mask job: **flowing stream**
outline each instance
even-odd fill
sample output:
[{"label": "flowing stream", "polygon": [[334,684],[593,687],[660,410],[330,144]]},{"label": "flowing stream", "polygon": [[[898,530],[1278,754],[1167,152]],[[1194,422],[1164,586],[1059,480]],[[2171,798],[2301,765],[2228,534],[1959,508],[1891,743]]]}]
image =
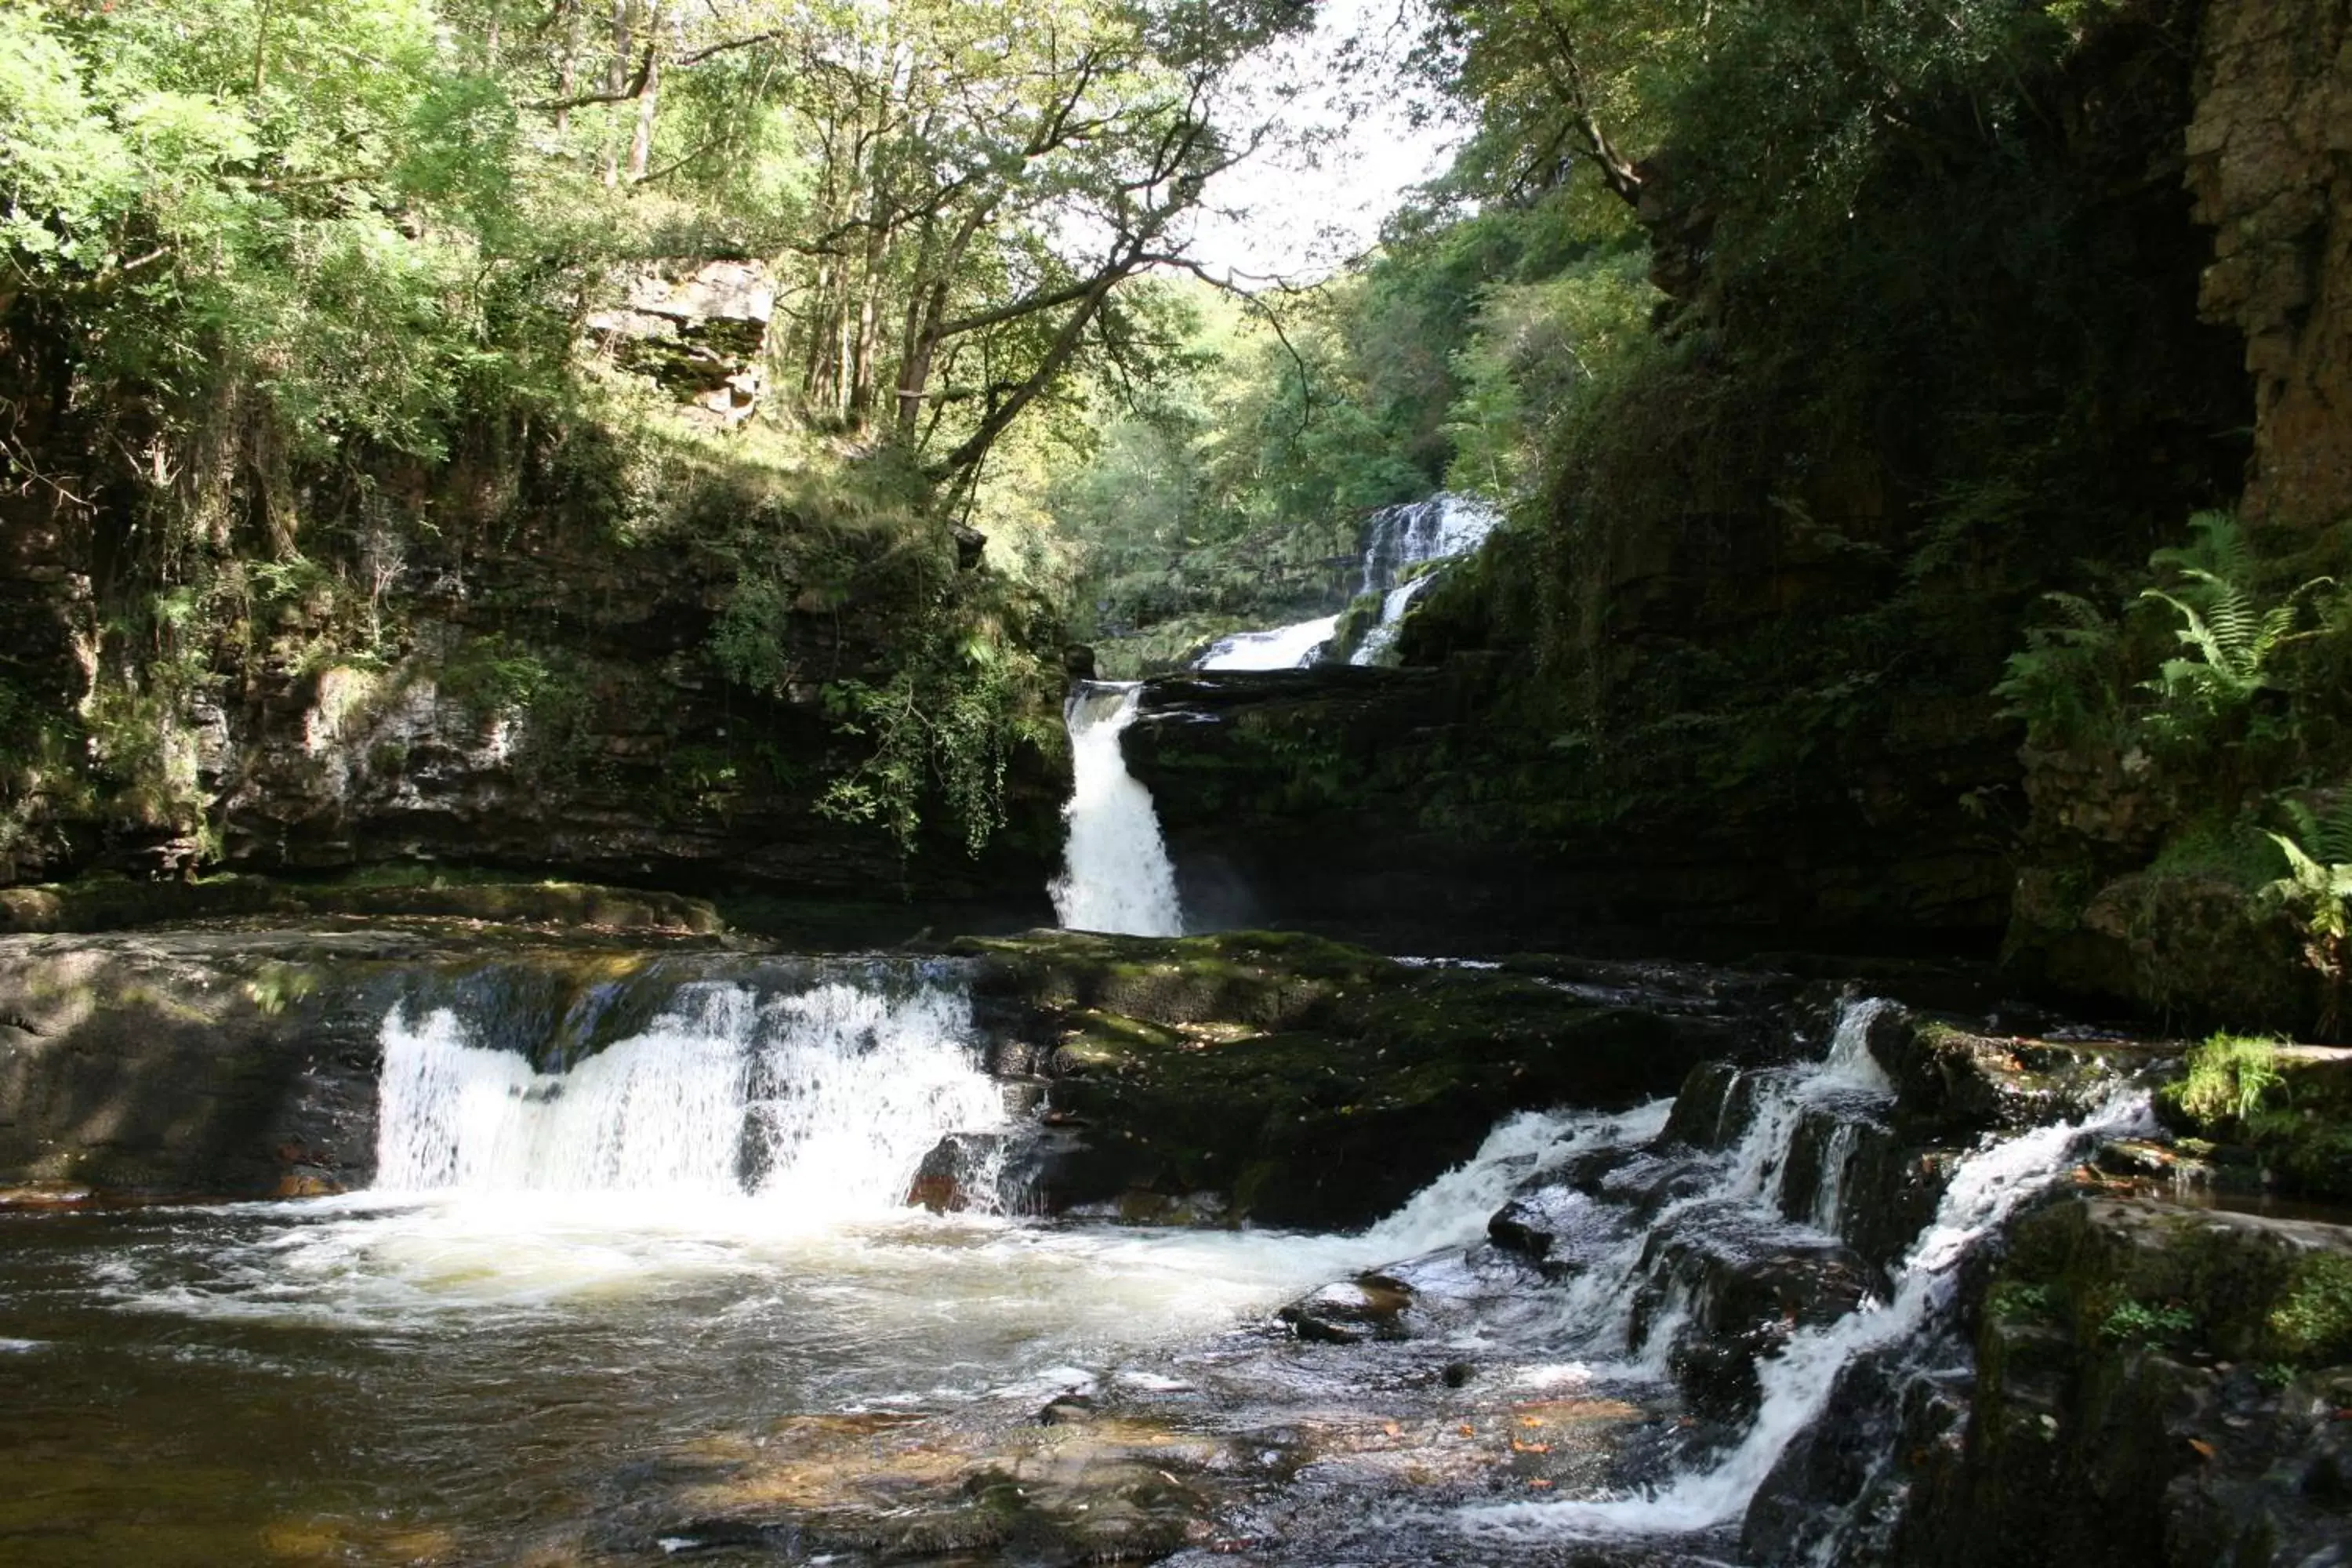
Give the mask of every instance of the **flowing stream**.
[{"label": "flowing stream", "polygon": [[1339,1237],[1041,1225],[982,1215],[934,1216],[903,1206],[917,1164],[943,1133],[1008,1126],[1004,1089],[988,1077],[960,984],[864,973],[783,984],[688,981],[641,1026],[557,1072],[492,1045],[503,1024],[477,1007],[394,1008],[382,1021],[378,1188],[334,1199],[0,1219],[0,1394],[9,1486],[0,1489],[0,1559],[48,1563],[634,1561],[626,1511],[659,1470],[803,1413],[997,1409],[1020,1423],[1059,1389],[1179,1386],[1168,1358],[1250,1326],[1298,1292],[1402,1253],[1470,1242],[1559,1119],[1517,1118],[1475,1159],[1368,1235]]},{"label": "flowing stream", "polygon": [[1068,698],[1065,711],[1072,745],[1074,789],[1065,810],[1066,831],[1064,870],[1050,888],[1059,924],[1067,929],[1112,933],[1164,936],[1182,934],[1183,921],[1175,879],[1149,791],[1127,771],[1120,737],[1135,717],[1141,689],[1134,683],[1081,683]]},{"label": "flowing stream", "polygon": [[[1032,1430],[1040,1404],[1074,1390],[1147,1402],[1192,1431],[1232,1434],[1287,1481],[1258,1505],[1261,1526],[1298,1544],[1266,1562],[1554,1561],[1574,1543],[1645,1542],[1627,1562],[1723,1562],[1747,1504],[1857,1356],[1896,1353],[1924,1369],[1958,1353],[1938,1327],[1967,1251],[2102,1134],[2135,1124],[2140,1101],[1969,1150],[1884,1295],[1796,1331],[1762,1363],[1754,1419],[1696,1444],[1677,1438],[1672,1352],[1702,1332],[1708,1285],[1684,1265],[1692,1248],[1741,1255],[1835,1248],[1852,1142],[1822,1129],[1877,1124],[1892,1095],[1866,1045],[1879,1003],[1850,1005],[1821,1060],[1746,1071],[1721,1098],[1716,1149],[1664,1143],[1670,1107],[1507,1118],[1471,1159],[1364,1234],[1328,1237],[1022,1221],[1018,1191],[944,1217],[904,1206],[923,1157],[948,1134],[1022,1132],[951,970],[867,964],[675,979],[616,1038],[537,1062],[506,1045],[518,1031],[481,1000],[392,1007],[383,1018],[376,1190],[331,1199],[12,1219],[0,1258],[0,1397],[8,1409],[0,1544],[37,1563],[640,1562],[715,1542],[654,1509],[714,1452],[747,1453],[794,1423],[923,1414]],[[1542,1500],[1430,1504],[1402,1470],[1367,1468],[1347,1424],[1421,1443],[1416,1458],[1492,1497],[1486,1470],[1459,1468],[1475,1431],[1527,1408],[1597,1410],[1616,1423],[1658,1410],[1668,1440],[1618,1452],[1604,1424]],[[1415,1291],[1411,1340],[1333,1349],[1267,1332],[1275,1306],[1379,1266]],[[1551,1283],[1486,1244],[1488,1217],[1514,1199],[1548,1205]]]},{"label": "flowing stream", "polygon": [[[1502,521],[1491,504],[1474,497],[1442,491],[1422,500],[1382,508],[1370,516],[1364,523],[1358,595],[1382,595],[1380,618],[1348,658],[1352,665],[1373,665],[1392,644],[1405,614],[1433,578],[1426,573],[1408,578],[1408,574],[1475,552]],[[1261,671],[1308,668],[1321,662],[1340,618],[1334,615],[1268,629],[1232,634],[1213,643],[1194,664],[1199,670],[1213,672]]]}]

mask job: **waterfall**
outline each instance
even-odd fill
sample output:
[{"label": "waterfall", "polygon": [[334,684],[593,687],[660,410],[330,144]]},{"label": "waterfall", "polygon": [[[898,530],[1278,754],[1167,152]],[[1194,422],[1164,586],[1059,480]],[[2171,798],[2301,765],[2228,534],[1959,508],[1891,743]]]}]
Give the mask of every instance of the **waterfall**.
[{"label": "waterfall", "polygon": [[[1404,614],[1430,579],[1424,575],[1401,584],[1398,577],[1410,568],[1465,554],[1477,549],[1501,521],[1499,511],[1477,498],[1442,491],[1422,500],[1380,509],[1365,521],[1359,595],[1382,594],[1381,618],[1348,658],[1352,665],[1371,665],[1393,641]],[[1310,668],[1318,662],[1338,628],[1339,616],[1334,615],[1268,629],[1231,634],[1215,641],[1192,667],[1210,672],[1262,671]]]},{"label": "waterfall", "polygon": [[1398,586],[1398,575],[1411,566],[1466,554],[1477,549],[1501,521],[1499,513],[1488,503],[1476,498],[1441,491],[1420,501],[1384,508],[1366,520],[1360,594],[1388,593]]},{"label": "waterfall", "polygon": [[[1888,1004],[1869,999],[1846,1005],[1825,1060],[1752,1072],[1749,1117],[1736,1142],[1715,1154],[1687,1156],[1627,1140],[1615,1144],[1633,1187],[1681,1159],[1706,1178],[1643,1223],[1617,1206],[1572,1191],[1554,1195],[1547,1225],[1559,1237],[1549,1256],[1574,1272],[1554,1317],[1591,1352],[1622,1355],[1616,1370],[1633,1378],[1660,1380],[1696,1305],[1688,1281],[1675,1275],[1660,1239],[1703,1234],[1709,1245],[1763,1253],[1835,1247],[1850,1142],[1832,1137],[1815,1192],[1788,1192],[1785,1174],[1809,1110],[1860,1118],[1892,1103],[1893,1087],[1867,1047],[1869,1026]],[[1648,1492],[1610,1499],[1496,1504],[1468,1510],[1462,1521],[1469,1531],[1531,1542],[1701,1532],[1738,1521],[1788,1446],[1822,1414],[1838,1374],[1862,1354],[1898,1344],[1933,1346],[1957,1292],[1958,1264],[2031,1197],[2064,1175],[2087,1146],[2145,1122],[2146,1094],[2126,1089],[2084,1118],[1987,1141],[1958,1161],[1936,1214],[1894,1271],[1891,1296],[1827,1322],[1794,1330],[1778,1354],[1758,1362],[1762,1401],[1739,1443]]]},{"label": "waterfall", "polygon": [[1377,625],[1368,631],[1349,658],[1350,665],[1371,666],[1393,645],[1404,616],[1415,597],[1434,580],[1425,574],[1391,589],[1383,595],[1381,617]]},{"label": "waterfall", "polygon": [[537,1072],[520,1054],[484,1047],[456,1008],[437,1007],[415,1021],[396,1006],[383,1023],[377,1186],[393,1192],[671,1194],[685,1197],[750,1196],[803,1219],[878,1213],[901,1205],[919,1163],[944,1133],[1006,1125],[1003,1091],[983,1071],[965,998],[929,984],[899,994],[837,982],[776,995],[729,982],[685,984],[645,1029],[558,1073]]},{"label": "waterfall", "polygon": [[1128,773],[1120,736],[1135,717],[1141,689],[1138,684],[1085,683],[1075,689],[1065,707],[1073,756],[1074,790],[1065,812],[1066,830],[1065,870],[1049,888],[1060,925],[1069,930],[1167,937],[1182,933],[1183,922],[1173,874],[1149,791]]},{"label": "waterfall", "polygon": [[1232,634],[1216,641],[1196,662],[1194,668],[1205,671],[1255,671],[1298,668],[1314,666],[1337,627],[1338,615],[1266,630]]}]

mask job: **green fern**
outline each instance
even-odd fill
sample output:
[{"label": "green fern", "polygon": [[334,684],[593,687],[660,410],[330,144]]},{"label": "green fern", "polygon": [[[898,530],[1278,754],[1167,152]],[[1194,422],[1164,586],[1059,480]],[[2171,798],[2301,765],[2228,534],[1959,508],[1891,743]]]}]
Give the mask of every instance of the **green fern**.
[{"label": "green fern", "polygon": [[2352,931],[2352,790],[2338,795],[2322,814],[2300,800],[2289,800],[2285,808],[2294,828],[2293,834],[2269,833],[2287,862],[2288,875],[2269,884],[2263,890],[2265,900],[2307,906],[2306,932],[2320,948],[2332,955]]},{"label": "green fern", "polygon": [[2035,744],[2064,744],[2083,740],[2103,728],[2112,728],[2120,712],[2113,666],[2120,628],[2094,604],[2079,595],[2053,591],[2042,597],[2057,611],[2061,624],[2027,628],[2027,648],[2008,657],[2005,678],[1991,689],[2003,701],[2002,717],[2023,720]]},{"label": "green fern", "polygon": [[2315,811],[2302,799],[2287,799],[2284,807],[2294,827],[2297,840],[2315,860],[2332,863],[2352,863],[2352,788],[2337,792],[2324,811]]},{"label": "green fern", "polygon": [[2294,637],[2305,599],[2334,581],[2323,576],[2301,584],[2276,605],[2260,605],[2248,582],[2255,570],[2252,553],[2236,520],[2225,512],[2207,511],[2189,520],[2194,537],[2188,546],[2160,550],[2150,555],[2151,567],[2168,568],[2187,581],[2172,592],[2150,588],[2139,596],[2166,605],[2181,618],[2175,636],[2192,656],[2167,660],[2145,688],[2160,695],[2166,706],[2154,719],[2159,728],[2184,728],[2190,715],[2213,715],[2239,707],[2259,691],[2276,688],[2271,666],[2277,650]]}]

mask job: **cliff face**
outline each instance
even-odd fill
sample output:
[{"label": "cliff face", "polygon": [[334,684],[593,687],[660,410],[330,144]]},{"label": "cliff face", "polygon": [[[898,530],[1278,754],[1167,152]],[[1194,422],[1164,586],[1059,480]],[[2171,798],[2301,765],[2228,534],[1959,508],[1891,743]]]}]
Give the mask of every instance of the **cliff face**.
[{"label": "cliff face", "polygon": [[2344,0],[2213,0],[2205,24],[2197,114],[2187,133],[2188,177],[2199,220],[2214,230],[2215,260],[2203,279],[2200,305],[2206,319],[2241,330],[2256,404],[2253,458],[2242,510],[2248,520],[2318,527],[2352,517],[2352,6]]},{"label": "cliff face", "polygon": [[[104,869],[144,878],[215,868],[318,875],[407,860],[793,899],[976,900],[1042,919],[1067,779],[1058,758],[1033,744],[1010,749],[1003,829],[974,858],[933,801],[911,855],[875,818],[820,810],[827,791],[873,752],[856,706],[939,643],[980,634],[1019,657],[1059,645],[1048,611],[988,571],[907,478],[815,442],[742,428],[758,398],[768,298],[752,268],[719,263],[625,279],[625,305],[590,320],[583,413],[480,429],[439,466],[352,452],[267,469],[249,451],[225,464],[221,503],[206,513],[81,449],[72,408],[30,409],[15,431],[48,479],[0,498],[0,888]],[[0,383],[23,391],[42,379],[31,338],[0,331]]]},{"label": "cliff face", "polygon": [[1660,175],[1643,216],[1670,251],[1677,295],[1642,363],[1593,392],[1556,443],[1550,492],[1423,596],[1395,646],[1434,695],[1303,683],[1156,682],[1128,751],[1158,799],[1189,895],[1230,867],[1243,906],[1336,922],[1401,884],[1441,924],[1496,912],[1524,942],[1559,931],[1748,941],[1992,948],[2008,918],[2025,813],[2019,731],[1993,690],[2052,589],[2081,590],[2142,563],[2199,508],[2226,506],[2241,484],[2250,410],[2236,334],[2199,319],[2198,287],[2212,251],[2180,183],[2200,7],[2188,0],[2113,6],[2030,86],[2035,111],[1997,137],[1961,102],[1927,95],[1913,108],[1947,134],[1876,138],[1834,223],[1790,217],[1769,267],[1720,245],[1697,281],[1680,276],[1712,200],[1705,166]]},{"label": "cliff face", "polygon": [[[2343,1029],[2343,967],[2302,907],[2261,896],[2287,868],[2264,835],[2291,826],[2290,802],[2329,803],[2343,784],[2344,689],[2334,640],[2310,630],[2324,615],[2305,618],[2276,671],[2265,674],[2264,709],[2196,745],[2153,746],[2140,731],[2034,745],[2024,752],[2029,817],[2009,942],[2021,967],[2061,987],[2204,1026],[2334,1033]],[[2252,401],[2252,449],[2236,511],[2278,563],[2253,567],[2245,586],[2269,605],[2293,591],[2316,595],[2341,578],[2340,544],[2320,535],[2352,518],[2352,7],[2338,0],[2212,0],[2200,33],[2195,112],[2185,131],[2183,180],[2214,248],[2198,295],[2202,317],[2240,332]],[[2237,842],[2235,851],[2198,853],[2200,835],[2209,846]],[[2144,684],[2124,693],[2124,704],[2144,700]],[[2128,679],[2152,673],[2150,654]]]}]

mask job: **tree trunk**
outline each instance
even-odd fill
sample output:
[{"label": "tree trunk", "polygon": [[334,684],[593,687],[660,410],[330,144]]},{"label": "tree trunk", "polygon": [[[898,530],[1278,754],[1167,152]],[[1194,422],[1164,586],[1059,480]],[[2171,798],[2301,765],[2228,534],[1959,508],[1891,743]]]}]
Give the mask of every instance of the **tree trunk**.
[{"label": "tree trunk", "polygon": [[560,137],[568,132],[571,111],[567,101],[576,93],[577,60],[581,40],[582,24],[579,0],[561,0],[560,10],[563,22],[555,79],[555,98],[565,106],[556,109],[553,120],[555,132]]},{"label": "tree trunk", "polygon": [[[630,47],[632,39],[630,23],[630,0],[614,0],[612,17],[612,35],[613,49],[607,71],[607,92],[617,96],[625,93],[627,85]],[[607,186],[617,184],[619,173],[618,160],[609,141],[604,153],[602,177]]]},{"label": "tree trunk", "polygon": [[644,179],[648,167],[657,111],[662,65],[659,37],[663,13],[659,0],[656,0],[647,19],[646,35],[649,49],[642,86],[638,94],[636,117],[627,163],[627,176],[633,182]]}]

